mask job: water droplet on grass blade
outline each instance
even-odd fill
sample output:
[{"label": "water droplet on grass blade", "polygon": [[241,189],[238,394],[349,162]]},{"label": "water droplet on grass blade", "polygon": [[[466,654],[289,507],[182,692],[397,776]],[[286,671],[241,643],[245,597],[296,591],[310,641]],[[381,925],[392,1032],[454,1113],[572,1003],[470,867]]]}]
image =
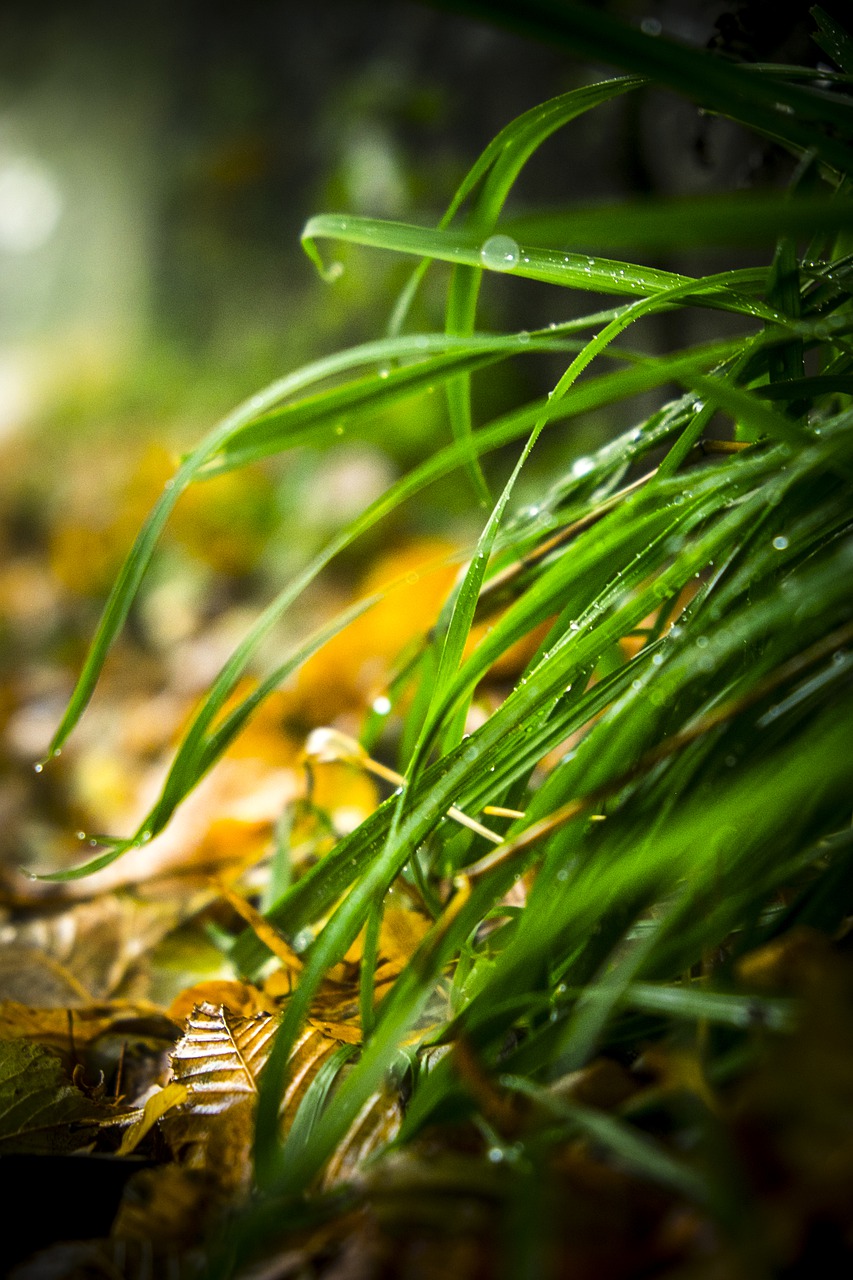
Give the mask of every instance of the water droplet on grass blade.
[{"label": "water droplet on grass blade", "polygon": [[773,548],[780,551],[788,548],[789,542],[787,538],[783,535],[779,535],[773,539],[772,544]]},{"label": "water droplet on grass blade", "polygon": [[595,463],[590,457],[582,457],[575,460],[571,467],[571,473],[573,477],[578,478],[582,477],[590,473],[594,469]]},{"label": "water droplet on grass blade", "polygon": [[485,241],[480,250],[480,261],[483,266],[491,270],[500,271],[511,271],[517,266],[520,258],[519,244],[509,236],[499,234],[491,237]]}]

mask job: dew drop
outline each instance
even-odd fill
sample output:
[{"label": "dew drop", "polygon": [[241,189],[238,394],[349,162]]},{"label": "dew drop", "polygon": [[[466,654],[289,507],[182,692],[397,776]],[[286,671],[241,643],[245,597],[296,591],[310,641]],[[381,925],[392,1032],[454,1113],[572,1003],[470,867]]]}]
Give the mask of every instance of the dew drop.
[{"label": "dew drop", "polygon": [[655,17],[644,17],[640,24],[640,28],[644,35],[655,37],[660,35],[662,31],[662,23]]},{"label": "dew drop", "polygon": [[86,833],[83,831],[76,831],[76,838],[80,841],[84,841],[86,838]]},{"label": "dew drop", "polygon": [[699,648],[706,648],[709,643],[708,637],[704,635],[700,635],[696,640],[696,646]]},{"label": "dew drop", "polygon": [[33,766],[35,773],[39,774],[43,772],[43,764],[39,762]]},{"label": "dew drop", "polygon": [[507,235],[494,235],[485,241],[480,250],[480,261],[483,266],[491,270],[500,271],[512,271],[518,264],[520,257],[519,243]]},{"label": "dew drop", "polygon": [[148,842],[152,839],[152,832],[146,829],[142,833],[140,839],[140,843],[144,844]]},{"label": "dew drop", "polygon": [[525,344],[530,342],[530,334],[527,330],[523,330],[517,333],[517,339],[519,343]]},{"label": "dew drop", "polygon": [[167,490],[171,490],[174,486],[174,479],[170,478],[165,481],[164,488]]},{"label": "dew drop", "polygon": [[779,535],[773,539],[772,544],[773,548],[780,551],[787,549],[789,542],[788,538],[783,535]]},{"label": "dew drop", "polygon": [[373,701],[372,706],[373,711],[379,715],[387,715],[391,709],[391,701],[386,695],[381,695]]},{"label": "dew drop", "polygon": [[588,457],[582,457],[575,460],[571,467],[571,473],[573,477],[578,478],[582,477],[588,474],[593,470],[595,465],[592,459]]}]

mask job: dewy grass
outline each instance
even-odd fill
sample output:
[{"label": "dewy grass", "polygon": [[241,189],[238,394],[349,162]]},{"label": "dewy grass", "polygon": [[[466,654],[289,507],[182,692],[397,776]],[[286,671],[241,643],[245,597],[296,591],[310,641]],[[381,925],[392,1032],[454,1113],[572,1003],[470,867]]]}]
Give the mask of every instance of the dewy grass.
[{"label": "dewy grass", "polygon": [[[428,1044],[463,1042],[485,1072],[539,1109],[528,1135],[530,1161],[571,1132],[586,1133],[636,1171],[708,1206],[723,1202],[721,1169],[670,1154],[629,1122],[568,1104],[551,1086],[623,1036],[628,1015],[696,1028],[717,1021],[743,1036],[756,1021],[782,1032],[797,1017],[793,1006],[735,992],[730,967],[740,939],[771,936],[773,896],[785,889],[786,920],[808,920],[831,934],[851,911],[850,750],[853,535],[853,300],[851,296],[853,117],[845,33],[816,9],[817,34],[840,68],[818,84],[795,68],[747,67],[624,28],[584,7],[542,3],[488,5],[489,12],[633,74],[546,102],[507,126],[473,167],[438,228],[324,213],[308,221],[302,240],[322,270],[319,240],[344,241],[420,259],[386,337],[288,376],[235,411],[187,459],[146,524],[121,574],[53,748],[73,730],[133,600],[179,492],[209,475],[321,438],[429,385],[447,387],[451,442],[407,473],[282,589],[229,660],[188,728],[159,801],[138,831],[71,875],[100,867],[160,830],[270,690],[349,618],[308,640],[222,723],[220,714],[266,634],[338,552],[439,478],[466,468],[480,502],[489,495],[480,465],[489,452],[521,442],[515,476],[542,430],[563,430],[584,413],[675,383],[677,397],[550,482],[532,518],[511,509],[512,483],[487,513],[476,553],[409,674],[413,691],[402,727],[407,785],[270,905],[267,917],[288,938],[314,936],[262,1082],[256,1138],[257,1201],[222,1253],[222,1271],[259,1244],[257,1223],[288,1220],[264,1211],[265,1196],[298,1202],[405,1049],[416,1070],[401,1142],[447,1114],[490,1123],[449,1055],[428,1071]],[[646,82],[668,86],[774,140],[811,168],[807,192],[731,194],[595,212],[570,208],[504,221],[503,206],[527,160],[553,131],[617,95],[638,93]],[[401,875],[438,904],[436,921],[374,1015],[362,982],[369,1032],[358,1054],[337,1054],[283,1141],[276,1123],[291,1050],[321,982],[366,925],[376,940],[384,894]],[[528,333],[477,333],[478,293],[484,270],[630,300],[582,319]],[[480,424],[472,407],[472,384],[487,366],[533,352],[564,357],[566,370],[549,397]],[[736,315],[740,334],[652,358],[608,343],[644,315],[699,306]],[[623,253],[682,241],[717,246],[746,240],[765,251],[765,266],[691,278],[597,252],[617,245]],[[466,737],[466,712],[484,675],[515,643],[545,623],[550,629],[513,692]],[[435,260],[451,264],[445,334],[400,334],[413,293]],[[453,804],[475,816],[488,804],[517,812],[497,848],[442,819]],[[262,942],[248,930],[232,950],[238,972],[254,975],[268,958]],[[735,441],[718,452],[699,443],[724,415]],[[714,951],[724,958],[701,985],[679,983]],[[523,909],[501,905],[522,874],[527,894]],[[472,626],[498,603],[491,630],[471,645]],[[640,629],[648,641],[627,658],[617,642]]]}]

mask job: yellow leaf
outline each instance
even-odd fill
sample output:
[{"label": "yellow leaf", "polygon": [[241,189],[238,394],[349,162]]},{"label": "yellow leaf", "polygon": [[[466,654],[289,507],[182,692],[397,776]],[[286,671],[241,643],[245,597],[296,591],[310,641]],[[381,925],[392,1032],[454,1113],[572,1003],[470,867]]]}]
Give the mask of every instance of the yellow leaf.
[{"label": "yellow leaf", "polygon": [[273,1012],[276,1007],[275,1001],[256,987],[239,981],[214,979],[197,983],[180,993],[169,1007],[167,1016],[178,1025],[183,1024],[196,1007],[204,1003],[215,1006],[222,1006],[239,1015],[252,1016],[261,1012]]},{"label": "yellow leaf", "polygon": [[380,955],[390,961],[398,961],[404,966],[412,956],[430,927],[430,922],[418,912],[395,906],[388,906],[384,912],[380,936]]},{"label": "yellow leaf", "polygon": [[387,587],[389,594],[318,651],[301,670],[291,694],[292,714],[307,724],[323,724],[335,720],[343,711],[364,706],[385,688],[394,661],[408,643],[428,632],[458,573],[458,565],[446,563],[454,548],[450,543],[435,539],[424,539],[381,559],[361,583],[357,595],[363,598]]},{"label": "yellow leaf", "polygon": [[153,1127],[166,1113],[187,1100],[189,1092],[184,1084],[173,1081],[153,1094],[145,1103],[142,1113],[127,1130],[117,1151],[117,1155],[122,1156],[132,1153]]},{"label": "yellow leaf", "polygon": [[360,1044],[362,1039],[361,1030],[359,1024],[315,1020],[311,1019],[311,1025],[315,1027],[326,1037],[348,1044]]}]

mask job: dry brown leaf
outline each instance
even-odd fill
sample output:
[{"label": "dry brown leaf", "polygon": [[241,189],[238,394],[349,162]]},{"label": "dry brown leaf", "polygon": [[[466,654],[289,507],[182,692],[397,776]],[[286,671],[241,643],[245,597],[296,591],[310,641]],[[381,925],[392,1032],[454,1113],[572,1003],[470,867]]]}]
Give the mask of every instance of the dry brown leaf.
[{"label": "dry brown leaf", "polygon": [[168,1008],[168,1017],[180,1026],[191,1016],[196,1006],[207,1004],[216,1007],[223,1006],[231,1012],[246,1017],[261,1013],[272,1013],[276,1011],[277,1003],[273,996],[253,985],[233,980],[218,980],[214,979],[197,983],[181,992]]},{"label": "dry brown leaf", "polygon": [[402,1113],[397,1091],[382,1090],[372,1095],[364,1105],[343,1139],[336,1149],[324,1172],[322,1185],[328,1188],[340,1182],[353,1180],[367,1160],[396,1137],[402,1121]]},{"label": "dry brown leaf", "polygon": [[172,1078],[185,1084],[190,1092],[190,1110],[195,1116],[220,1114],[245,1097],[257,1095],[257,1078],[271,1051],[271,1043],[278,1025],[278,1019],[268,1014],[258,1014],[250,1018],[240,1016],[223,1007],[204,1003],[194,1009],[188,1021],[186,1033],[176,1046],[172,1058]]},{"label": "dry brown leaf", "polygon": [[171,1280],[197,1280],[201,1273],[203,1259],[197,1251],[181,1254],[167,1250],[159,1250],[153,1255],[150,1240],[113,1239],[82,1241],[65,1241],[41,1250],[9,1273],[9,1280],[158,1280],[161,1275]]},{"label": "dry brown leaf", "polygon": [[16,1001],[0,1000],[0,1040],[20,1038],[66,1053],[73,1047],[81,1048],[106,1030],[115,1019],[114,1006],[104,1005],[70,1009],[33,1007]]},{"label": "dry brown leaf", "polygon": [[[34,1005],[55,1007],[107,999],[119,988],[131,969],[144,963],[152,947],[196,906],[191,897],[182,901],[176,897],[142,898],[128,894],[112,894],[74,905],[57,913],[31,918],[4,928],[4,941],[10,949],[26,948],[46,958],[39,960],[32,954],[15,977],[12,964],[0,960],[0,997]],[[39,999],[27,996],[25,972]],[[70,999],[61,998],[62,987],[77,993]],[[48,970],[54,974],[54,982],[48,981]]]},{"label": "dry brown leaf", "polygon": [[203,1237],[208,1223],[221,1206],[213,1179],[202,1171],[173,1164],[166,1164],[156,1168],[141,1170],[129,1180],[113,1224],[112,1235],[115,1240],[144,1242],[155,1245],[159,1250],[179,1253],[196,1246]]},{"label": "dry brown leaf", "polygon": [[[234,1194],[248,1190],[250,1184],[254,1117],[259,1077],[268,1059],[280,1018],[262,1013],[249,1018],[231,1013],[228,1009],[204,1004],[196,1008],[188,1021],[186,1034],[176,1047],[172,1060],[172,1080],[188,1089],[186,1102],[163,1117],[158,1126],[178,1159],[184,1165],[208,1171],[216,1177],[221,1190]],[[279,1109],[282,1134],[286,1133],[315,1075],[342,1041],[341,1035],[330,1035],[318,1025],[309,1023],[298,1038],[290,1059],[288,1083]]]},{"label": "dry brown leaf", "polygon": [[39,1008],[67,1008],[93,1004],[93,996],[63,964],[37,947],[12,944],[0,951],[0,999]]}]

